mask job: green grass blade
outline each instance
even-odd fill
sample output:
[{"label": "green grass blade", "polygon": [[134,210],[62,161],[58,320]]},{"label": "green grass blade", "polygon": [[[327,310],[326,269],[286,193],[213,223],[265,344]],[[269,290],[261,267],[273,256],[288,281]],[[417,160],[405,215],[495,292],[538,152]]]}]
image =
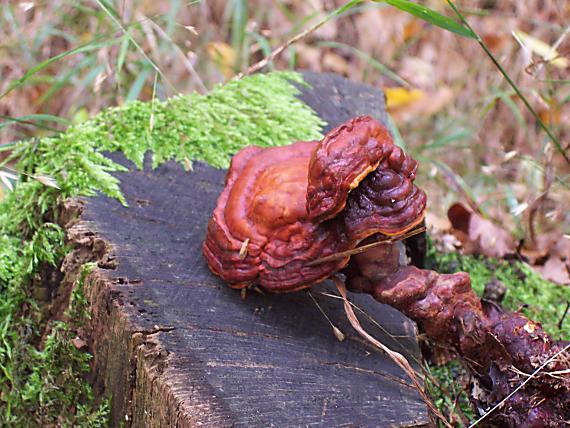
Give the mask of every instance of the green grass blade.
[{"label": "green grass blade", "polygon": [[246,48],[245,44],[246,38],[248,17],[249,15],[247,1],[243,0],[232,0],[232,17],[231,34],[232,46],[236,54],[236,63],[233,65],[236,70],[241,70],[242,66],[247,62],[245,57],[246,55]]},{"label": "green grass blade", "polygon": [[130,41],[143,57],[155,70],[163,79],[170,87],[174,92],[176,89],[159,67],[155,63],[147,54],[137,41],[132,37],[127,28],[115,14],[107,6],[106,2],[99,0],[95,0],[101,9],[110,17],[114,24],[118,26],[121,31],[128,37]]},{"label": "green grass blade", "polygon": [[447,148],[449,145],[458,141],[466,140],[472,137],[473,132],[471,129],[464,128],[457,130],[448,135],[443,136],[434,140],[433,142],[425,144],[419,147],[419,151],[424,151],[445,148]]},{"label": "green grass blade", "polygon": [[120,83],[121,79],[120,78],[121,74],[128,50],[131,36],[130,31],[128,28],[127,33],[123,34],[120,47],[119,52],[117,59],[115,74],[115,81]]},{"label": "green grass blade", "polygon": [[503,102],[511,111],[517,122],[521,128],[526,129],[526,122],[522,113],[516,103],[512,100],[511,96],[514,95],[514,92],[510,93],[502,92],[499,96]]},{"label": "green grass blade", "polygon": [[335,10],[330,14],[328,18],[330,19],[330,18],[338,16],[351,9],[357,6],[363,2],[363,0],[351,0],[346,4]]},{"label": "green grass blade", "polygon": [[48,101],[58,92],[64,87],[71,84],[71,79],[75,76],[79,75],[81,71],[85,68],[93,65],[96,61],[96,57],[92,55],[87,56],[76,65],[66,72],[64,76],[57,80],[52,84],[50,85],[49,89],[40,96],[35,104],[38,106],[40,106]]},{"label": "green grass blade", "polygon": [[120,21],[121,17],[119,13],[115,8],[113,4],[114,3],[107,0],[99,0],[97,1],[105,7],[107,13],[110,13],[116,19]]},{"label": "green grass blade", "polygon": [[54,122],[62,124],[67,126],[71,123],[65,119],[60,117],[47,114],[31,114],[24,116],[19,117],[15,117],[4,115],[0,115],[0,120],[4,121],[0,123],[0,129],[15,123],[25,125],[30,125],[39,128],[57,132],[61,132],[59,130],[46,125],[43,125],[39,122]]},{"label": "green grass blade", "polygon": [[407,146],[395,122],[389,113],[386,117],[387,119],[387,124],[390,131],[394,139],[394,143],[398,146],[405,150],[407,150]]},{"label": "green grass blade", "polygon": [[400,10],[415,16],[431,24],[464,37],[476,39],[475,33],[469,28],[456,21],[422,5],[405,0],[373,0],[376,2],[382,1]]},{"label": "green grass blade", "polygon": [[15,148],[17,144],[14,142],[9,142],[11,143],[0,144],[0,152],[10,151],[14,149]]},{"label": "green grass blade", "polygon": [[[255,32],[249,32],[248,31],[247,36],[257,41],[261,50],[262,51],[264,56],[270,56],[271,54],[271,47],[269,42],[267,38]],[[272,60],[268,65],[269,70],[274,70],[274,66]]]},{"label": "green grass blade", "polygon": [[130,88],[126,97],[126,101],[131,101],[138,98],[147,79],[151,73],[151,69],[147,67],[140,71],[135,80],[132,84]]}]

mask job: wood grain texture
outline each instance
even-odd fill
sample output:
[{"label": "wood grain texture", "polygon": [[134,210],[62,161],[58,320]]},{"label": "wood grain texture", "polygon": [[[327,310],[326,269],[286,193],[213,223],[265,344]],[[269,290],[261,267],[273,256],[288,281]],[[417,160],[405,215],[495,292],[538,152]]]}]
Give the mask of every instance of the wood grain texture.
[{"label": "wood grain texture", "polygon": [[[100,266],[88,278],[92,316],[90,345],[93,353],[93,379],[98,394],[112,394],[112,426],[156,427],[293,426],[361,426],[365,427],[422,426],[429,422],[425,406],[401,370],[387,358],[359,339],[347,323],[340,300],[325,296],[321,292],[336,293],[328,283],[312,288],[312,293],[329,317],[348,337],[340,343],[332,333],[331,328],[306,292],[276,295],[249,292],[245,300],[210,273],[201,254],[201,246],[208,220],[223,186],[225,172],[196,162],[193,172],[186,173],[179,164],[168,163],[154,170],[150,170],[148,158],[144,170],[138,170],[119,155],[113,153],[112,158],[130,167],[128,172],[117,174],[130,207],[126,208],[104,196],[86,199],[81,219],[81,233],[72,238],[76,245],[88,248],[96,239],[107,243],[107,253],[97,257]],[[367,113],[384,120],[384,100],[381,92],[365,85],[353,84],[337,76],[309,73],[307,79],[314,89],[304,89],[302,99],[314,108],[332,127],[355,115]],[[363,324],[380,340],[414,360],[419,358],[414,325],[393,309],[376,303],[370,297],[353,295],[353,301],[381,324],[384,331],[363,320]]]}]

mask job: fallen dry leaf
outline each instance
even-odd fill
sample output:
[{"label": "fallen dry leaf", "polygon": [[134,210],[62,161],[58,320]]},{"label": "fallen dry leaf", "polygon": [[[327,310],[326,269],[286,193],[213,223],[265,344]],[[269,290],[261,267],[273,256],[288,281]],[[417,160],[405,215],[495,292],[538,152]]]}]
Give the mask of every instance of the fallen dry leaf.
[{"label": "fallen dry leaf", "polygon": [[86,347],[87,345],[87,343],[85,341],[78,337],[75,337],[75,338],[71,340],[72,345],[77,349],[80,350]]},{"label": "fallen dry leaf", "polygon": [[406,106],[424,98],[426,94],[424,91],[417,89],[409,89],[401,87],[385,87],[384,90],[386,97],[386,103],[388,110],[393,111],[402,107]]},{"label": "fallen dry leaf", "polygon": [[544,233],[536,237],[535,241],[531,243],[526,243],[519,251],[521,255],[525,258],[535,271],[541,274],[544,278],[559,284],[570,284],[570,239],[565,235],[561,236],[559,232],[552,232],[548,233]]},{"label": "fallen dry leaf", "polygon": [[515,243],[511,234],[505,230],[479,215],[469,210],[462,203],[455,203],[448,209],[448,217],[453,227],[454,234],[463,244],[465,253],[482,254],[490,257],[501,258],[506,255],[515,253]]},{"label": "fallen dry leaf", "polygon": [[508,45],[509,41],[507,36],[505,33],[489,32],[488,33],[480,34],[485,44],[494,52],[502,50]]},{"label": "fallen dry leaf", "polygon": [[210,42],[207,46],[207,51],[208,55],[211,59],[217,66],[226,79],[231,78],[234,74],[234,66],[236,62],[236,54],[233,48],[229,45],[223,42]]},{"label": "fallen dry leaf", "polygon": [[545,101],[538,109],[538,113],[541,119],[546,123],[550,125],[557,125],[560,123],[562,106],[558,102],[556,98],[552,98]]},{"label": "fallen dry leaf", "polygon": [[440,234],[449,231],[451,228],[451,224],[448,218],[437,215],[429,211],[426,215],[426,224],[432,233]]},{"label": "fallen dry leaf", "polygon": [[570,261],[570,239],[566,235],[562,235],[557,231],[546,233],[544,233],[536,237],[535,242],[525,242],[525,244],[519,251],[522,256],[532,265],[541,264],[549,257],[558,257],[564,260]]},{"label": "fallen dry leaf", "polygon": [[569,60],[558,53],[557,50],[546,43],[520,30],[513,32],[513,36],[521,43],[521,45],[537,55],[541,56],[544,61],[548,62],[554,66],[561,69],[567,68],[570,64]]},{"label": "fallen dry leaf", "polygon": [[523,246],[519,249],[519,253],[532,265],[541,264],[547,259],[553,249],[556,245],[556,241],[560,238],[560,234],[556,232],[557,233],[545,233],[537,236],[534,242],[526,241]]},{"label": "fallen dry leaf", "polygon": [[411,39],[415,37],[420,33],[424,26],[422,21],[417,19],[413,19],[408,22],[404,25],[403,34],[402,32],[403,41],[406,42]]},{"label": "fallen dry leaf", "polygon": [[[444,86],[434,91],[427,92],[419,90],[413,90],[409,91],[403,88],[397,88],[410,93],[406,93],[401,91],[397,92],[395,97],[385,88],[388,101],[388,109],[396,123],[400,123],[417,119],[417,117],[429,117],[439,112],[452,102],[454,94],[451,88]],[[390,98],[391,95],[394,101],[390,102]]]},{"label": "fallen dry leaf", "polygon": [[532,266],[538,272],[546,279],[559,284],[570,284],[570,275],[567,263],[559,257],[555,256],[550,256],[546,262],[543,266]]},{"label": "fallen dry leaf", "polygon": [[434,64],[432,61],[418,57],[408,56],[402,60],[402,63],[398,70],[399,75],[414,86],[417,87],[427,89],[433,89],[435,80],[435,69]]}]

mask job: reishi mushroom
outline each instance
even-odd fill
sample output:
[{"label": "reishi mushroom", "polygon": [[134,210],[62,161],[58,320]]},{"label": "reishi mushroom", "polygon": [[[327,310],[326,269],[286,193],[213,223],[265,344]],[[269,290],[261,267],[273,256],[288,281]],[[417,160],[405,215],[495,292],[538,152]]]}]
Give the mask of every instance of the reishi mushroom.
[{"label": "reishi mushroom", "polygon": [[361,241],[375,234],[394,235],[404,233],[422,222],[425,214],[426,195],[413,184],[418,164],[394,144],[388,131],[378,122],[368,116],[355,118],[331,131],[321,142],[298,142],[288,146],[271,148],[247,147],[234,156],[226,180],[226,187],[221,195],[209,224],[204,247],[204,253],[211,270],[235,288],[243,288],[254,283],[273,292],[288,292],[308,287],[327,278],[347,265],[349,256],[316,265],[308,265],[310,261],[352,249]]},{"label": "reishi mushroom", "polygon": [[424,221],[427,195],[413,184],[418,164],[394,144],[387,130],[371,117],[363,116],[351,120],[333,130],[318,142],[298,142],[289,146],[269,148],[247,147],[234,157],[226,179],[226,184],[210,221],[203,249],[210,269],[235,289],[256,285],[274,292],[287,292],[309,287],[341,271],[345,275],[348,290],[370,294],[378,301],[393,306],[415,321],[420,329],[438,344],[453,349],[464,365],[473,375],[478,387],[471,400],[480,414],[497,405],[483,420],[487,426],[508,427],[564,427],[570,422],[570,361],[567,344],[552,340],[541,327],[518,312],[504,312],[497,306],[481,301],[472,290],[469,276],[462,272],[446,275],[402,264],[402,246],[391,240],[352,257],[348,254],[362,242],[378,241],[388,236],[403,235]]}]

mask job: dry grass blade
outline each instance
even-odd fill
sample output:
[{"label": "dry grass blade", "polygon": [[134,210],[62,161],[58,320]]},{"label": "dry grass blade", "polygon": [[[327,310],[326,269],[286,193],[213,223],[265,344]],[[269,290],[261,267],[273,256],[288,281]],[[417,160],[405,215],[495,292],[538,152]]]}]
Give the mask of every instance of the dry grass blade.
[{"label": "dry grass blade", "polygon": [[500,407],[507,401],[527,384],[530,380],[534,378],[549,364],[554,361],[557,357],[561,355],[565,352],[570,349],[570,344],[569,344],[559,351],[547,360],[539,367],[524,381],[508,395],[502,400],[482,416],[470,425],[468,428],[474,427]]},{"label": "dry grass blade", "polygon": [[2,181],[7,188],[11,191],[13,190],[13,185],[9,180],[18,180],[19,176],[26,176],[41,183],[42,185],[60,190],[61,189],[57,182],[55,178],[49,175],[43,174],[30,174],[25,172],[19,171],[9,167],[5,166],[3,167],[13,172],[4,171],[0,171],[0,181]]},{"label": "dry grass blade", "polygon": [[364,245],[353,249],[342,252],[332,254],[309,262],[306,266],[312,266],[358,254],[362,253],[370,249],[384,244],[398,241],[406,239],[424,232],[426,230],[425,225],[417,228],[400,235],[392,236],[388,236],[373,243]]},{"label": "dry grass blade", "polygon": [[250,240],[248,237],[242,244],[239,253],[239,258],[240,260],[244,260],[246,258],[248,250],[248,247]]},{"label": "dry grass blade", "polygon": [[385,345],[380,342],[366,332],[358,320],[347,298],[345,285],[338,277],[332,278],[344,301],[344,308],[350,323],[361,336],[372,344],[386,353],[410,378],[421,397],[429,408],[446,427],[452,428],[452,426],[439,411],[432,402],[423,387],[416,373],[407,360],[403,355],[397,352],[393,351]]},{"label": "dry grass blade", "polygon": [[8,190],[12,191],[13,189],[13,185],[11,181],[10,180],[18,179],[17,178],[17,176],[6,171],[4,171],[0,170],[0,180]]},{"label": "dry grass blade", "polygon": [[[451,409],[450,416],[453,423],[453,414],[456,413],[466,426],[469,424],[469,420],[457,403],[458,396],[454,399],[449,391],[441,385],[437,378],[428,370],[426,368],[419,359],[412,355],[413,360],[421,367],[423,374],[431,383],[435,385],[455,403],[455,407]],[[389,331],[364,310],[354,303],[350,301],[348,301],[351,307],[352,307],[362,314],[373,324],[387,335],[393,339],[404,352],[407,348],[399,339],[410,337],[408,336],[400,336],[393,334]],[[321,295],[331,298],[344,300],[343,297],[324,292],[320,292]]]},{"label": "dry grass blade", "polygon": [[59,190],[61,189],[54,178],[50,176],[41,174],[37,174],[39,175],[28,175],[32,178],[36,180],[45,186],[54,188]]}]

